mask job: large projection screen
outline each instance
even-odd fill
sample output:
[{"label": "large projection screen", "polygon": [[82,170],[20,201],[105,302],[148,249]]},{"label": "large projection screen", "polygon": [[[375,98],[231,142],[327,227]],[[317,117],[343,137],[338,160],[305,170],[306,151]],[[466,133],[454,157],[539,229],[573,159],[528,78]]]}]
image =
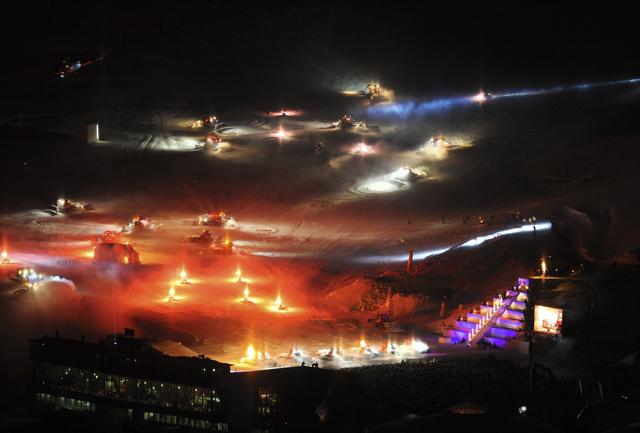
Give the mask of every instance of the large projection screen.
[{"label": "large projection screen", "polygon": [[537,332],[551,334],[559,334],[562,326],[562,309],[537,305],[535,305],[534,316],[534,331]]}]

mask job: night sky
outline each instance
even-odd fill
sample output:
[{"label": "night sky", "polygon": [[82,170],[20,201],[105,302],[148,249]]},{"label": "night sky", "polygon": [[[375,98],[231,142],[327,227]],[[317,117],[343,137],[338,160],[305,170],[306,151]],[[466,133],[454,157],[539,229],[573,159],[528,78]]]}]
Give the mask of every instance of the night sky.
[{"label": "night sky", "polygon": [[329,73],[360,73],[375,77],[401,92],[430,95],[464,91],[480,87],[499,88],[537,86],[632,77],[640,74],[640,63],[632,46],[636,33],[632,14],[624,14],[618,9],[609,12],[585,6],[568,8],[548,5],[504,8],[479,7],[458,9],[437,7],[432,4],[390,3],[381,6],[373,3],[308,1],[302,2],[182,2],[165,5],[159,2],[46,2],[24,4],[3,13],[5,60],[11,59],[1,73],[5,77],[38,77],[53,72],[62,58],[107,50],[112,60],[106,63],[104,73],[111,77],[123,75],[187,85],[211,86],[212,78],[224,88],[256,90],[268,82],[273,92],[287,94],[290,87],[311,87]]}]

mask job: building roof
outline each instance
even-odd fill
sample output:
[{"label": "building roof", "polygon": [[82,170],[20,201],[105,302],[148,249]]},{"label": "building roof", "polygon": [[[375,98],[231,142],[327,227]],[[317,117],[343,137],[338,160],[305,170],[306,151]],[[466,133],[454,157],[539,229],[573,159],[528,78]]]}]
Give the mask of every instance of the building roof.
[{"label": "building roof", "polygon": [[203,386],[214,383],[222,376],[230,373],[230,364],[219,362],[202,356],[193,356],[193,352],[181,345],[183,350],[177,351],[177,343],[164,343],[117,334],[108,336],[96,343],[58,337],[47,337],[31,340],[30,357],[33,360],[111,374],[154,380]]}]

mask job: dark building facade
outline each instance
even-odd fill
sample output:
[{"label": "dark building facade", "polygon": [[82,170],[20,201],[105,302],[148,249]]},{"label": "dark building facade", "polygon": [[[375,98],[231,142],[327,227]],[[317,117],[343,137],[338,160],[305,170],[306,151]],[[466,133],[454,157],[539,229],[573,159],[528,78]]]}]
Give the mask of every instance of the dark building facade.
[{"label": "dark building facade", "polygon": [[302,366],[298,367],[280,368],[232,373],[225,395],[230,423],[235,431],[245,431],[258,428],[262,431],[316,431],[327,427],[326,422],[327,405],[339,374],[337,370],[333,370]]},{"label": "dark building facade", "polygon": [[223,385],[223,379],[230,374],[230,365],[201,357],[179,357],[169,356],[152,347],[147,341],[123,335],[108,336],[97,344],[57,337],[46,337],[30,341],[30,357],[35,362],[33,386],[36,402],[56,408],[108,412],[127,417],[134,422],[151,422],[177,425],[217,431],[227,431],[228,427],[220,390]]},{"label": "dark building facade", "polygon": [[96,343],[58,337],[46,337],[30,340],[30,358],[34,363],[33,394],[36,407],[91,412],[106,414],[117,420],[125,419],[132,424],[172,425],[210,431],[248,431],[257,429],[263,431],[288,430],[322,424],[324,405],[329,392],[331,371],[308,367],[297,367],[232,373],[230,364],[222,363],[200,356],[171,356],[157,349],[149,340],[137,339],[130,333],[123,335],[111,335]]}]

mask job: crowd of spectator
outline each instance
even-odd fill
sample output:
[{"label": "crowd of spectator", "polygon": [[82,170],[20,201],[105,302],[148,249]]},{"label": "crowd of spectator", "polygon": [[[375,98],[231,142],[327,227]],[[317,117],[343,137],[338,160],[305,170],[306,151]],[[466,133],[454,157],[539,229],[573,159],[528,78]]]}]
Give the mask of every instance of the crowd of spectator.
[{"label": "crowd of spectator", "polygon": [[433,358],[424,360],[406,361],[395,364],[383,364],[360,367],[349,369],[357,377],[356,381],[364,399],[384,406],[388,413],[427,413],[440,412],[462,401],[471,401],[482,404],[495,410],[514,409],[525,402],[529,384],[529,373],[527,369],[508,361],[494,357],[483,356],[439,359]]},{"label": "crowd of spectator", "polygon": [[469,403],[483,407],[490,413],[516,416],[523,406],[528,406],[528,413],[553,424],[563,423],[565,415],[571,414],[574,408],[562,415],[562,407],[566,393],[548,371],[535,367],[531,376],[528,366],[517,364],[506,359],[488,355],[435,358],[416,360],[409,360],[394,364],[381,364],[350,368],[342,370],[349,379],[343,383],[344,388],[335,390],[333,401],[334,407],[343,416],[349,413],[366,426],[403,418],[409,414],[426,415],[444,412],[456,405]]}]

